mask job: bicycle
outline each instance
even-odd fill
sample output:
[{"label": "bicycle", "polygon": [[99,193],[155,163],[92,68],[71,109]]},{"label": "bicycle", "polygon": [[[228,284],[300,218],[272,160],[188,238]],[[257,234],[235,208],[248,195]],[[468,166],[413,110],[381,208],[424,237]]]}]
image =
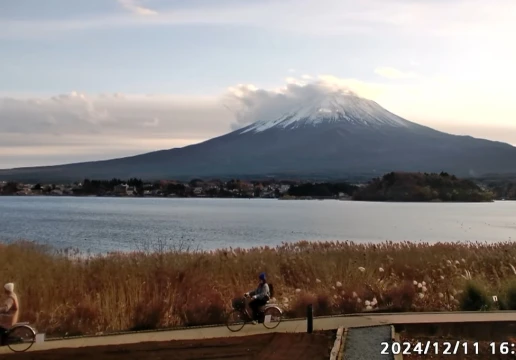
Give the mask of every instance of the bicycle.
[{"label": "bicycle", "polygon": [[[233,332],[238,332],[248,323],[252,322],[252,317],[249,312],[247,306],[246,298],[237,298],[232,301],[232,310],[229,314],[227,320],[226,325],[229,330]],[[274,329],[281,323],[283,311],[278,305],[267,302],[260,310],[260,318],[259,322],[263,323],[264,327],[268,329]]]},{"label": "bicycle", "polygon": [[11,351],[16,352],[24,352],[31,348],[35,342],[36,338],[36,330],[27,323],[17,323],[10,328],[1,336],[0,341],[0,346],[8,346]]}]

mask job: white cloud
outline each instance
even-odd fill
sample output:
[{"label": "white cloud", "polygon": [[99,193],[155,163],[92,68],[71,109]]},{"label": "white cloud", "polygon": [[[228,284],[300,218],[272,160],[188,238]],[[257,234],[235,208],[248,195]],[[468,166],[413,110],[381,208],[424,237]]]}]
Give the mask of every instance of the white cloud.
[{"label": "white cloud", "polygon": [[414,79],[419,77],[419,75],[414,72],[404,72],[394,68],[390,67],[379,67],[375,69],[375,73],[383,77],[390,79]]},{"label": "white cloud", "polygon": [[112,94],[90,95],[73,92],[49,97],[0,97],[0,168],[13,164],[10,159],[32,155],[37,161],[53,163],[62,158],[62,154],[69,154],[70,159],[83,158],[89,156],[90,160],[115,156],[139,153],[167,148],[180,147],[216,136],[227,131],[232,120],[232,115],[216,97],[186,97],[170,95],[149,95]]},{"label": "white cloud", "polygon": [[229,89],[229,92],[226,96],[225,101],[227,105],[235,114],[235,121],[231,126],[232,129],[237,129],[257,121],[267,119],[273,120],[303,104],[318,97],[322,97],[329,93],[336,91],[351,91],[350,84],[355,85],[352,80],[343,80],[326,76],[320,76],[310,83],[291,77],[285,79],[286,85],[275,90],[259,89],[255,86],[251,85],[241,85]]},{"label": "white cloud", "polygon": [[[182,130],[190,125],[197,128],[196,132],[201,134],[206,126],[207,134],[220,128],[220,123],[225,117],[228,124],[230,115],[214,97],[186,97],[171,95],[146,95],[112,94],[89,95],[76,92],[68,94],[62,94],[50,97],[9,98],[9,97],[0,98],[0,124],[3,131],[26,133],[38,133],[49,130],[70,134],[104,131],[111,131],[118,134],[135,130],[139,131],[146,127],[159,128],[160,132],[173,132],[180,135],[185,135]],[[214,119],[212,123],[204,121],[203,117],[209,118],[213,111]],[[199,124],[204,127],[199,129]]]},{"label": "white cloud", "polygon": [[160,122],[159,118],[155,117],[153,119],[145,122],[142,124],[146,127],[156,127],[158,126]]},{"label": "white cloud", "polygon": [[141,6],[141,1],[135,0],[118,0],[116,1],[126,9],[135,14],[140,15],[148,16],[149,15],[157,15],[158,13],[157,11]]}]

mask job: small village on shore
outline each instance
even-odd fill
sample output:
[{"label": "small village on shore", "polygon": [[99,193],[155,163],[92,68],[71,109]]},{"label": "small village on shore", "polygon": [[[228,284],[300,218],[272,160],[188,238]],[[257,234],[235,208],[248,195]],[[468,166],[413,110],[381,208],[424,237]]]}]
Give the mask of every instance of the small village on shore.
[{"label": "small village on shore", "polygon": [[[292,187],[313,183],[290,181],[250,181],[234,180],[228,181],[214,180],[210,181],[194,180],[187,182],[170,181],[146,182],[136,179],[131,179],[127,181],[114,180],[108,181],[93,181],[87,180],[80,182],[60,184],[20,183],[0,181],[0,195],[23,196],[95,196],[118,197],[219,197],[233,198],[237,197],[250,198],[281,198],[288,199],[294,197],[288,193]],[[312,195],[325,198],[338,198],[347,199],[351,196],[344,192],[329,192],[323,191]],[[301,194],[301,198],[312,198],[309,194],[305,195]],[[355,186],[362,186],[362,183]]]}]

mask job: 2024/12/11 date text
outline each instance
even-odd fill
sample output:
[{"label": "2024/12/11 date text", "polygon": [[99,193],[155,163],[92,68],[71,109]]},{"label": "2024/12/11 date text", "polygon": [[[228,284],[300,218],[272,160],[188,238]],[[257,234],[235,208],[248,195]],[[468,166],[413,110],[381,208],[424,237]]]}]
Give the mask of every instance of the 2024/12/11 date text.
[{"label": "2024/12/11 date text", "polygon": [[387,355],[391,354],[396,355],[400,354],[405,355],[463,355],[512,355],[516,354],[516,343],[506,342],[499,343],[491,342],[488,347],[487,354],[480,354],[480,347],[478,342],[456,341],[446,341],[406,342],[382,342],[381,345],[382,349],[380,354]]},{"label": "2024/12/11 date text", "polygon": [[388,354],[396,355],[400,354],[405,355],[411,355],[415,354],[420,355],[455,355],[459,354],[468,355],[479,355],[479,347],[478,343],[470,343],[463,341],[457,341],[453,342],[447,341],[442,342],[438,341],[430,341],[422,342],[418,341],[412,342],[398,342],[394,341],[392,342],[382,342],[381,345],[382,349],[381,354],[384,355],[390,355]]}]

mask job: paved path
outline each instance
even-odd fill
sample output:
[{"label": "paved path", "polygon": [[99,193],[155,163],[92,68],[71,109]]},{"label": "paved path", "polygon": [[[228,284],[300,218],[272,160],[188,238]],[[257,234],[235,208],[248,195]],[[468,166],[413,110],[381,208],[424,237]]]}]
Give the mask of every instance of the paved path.
[{"label": "paved path", "polygon": [[392,345],[392,339],[391,326],[387,325],[366,328],[362,327],[349,329],[346,340],[343,358],[347,360],[394,360],[394,356],[391,354],[382,354],[383,347],[381,343],[386,342]]},{"label": "paved path", "polygon": [[[40,344],[34,344],[30,351],[45,350],[60,348],[74,348],[88,346],[114,345],[158,341],[185,340],[255,335],[270,332],[306,332],[306,320],[295,320],[293,321],[284,321],[275,330],[268,330],[260,324],[256,325],[246,325],[240,332],[234,333],[229,331],[225,326],[193,329],[135,333],[78,338],[63,340],[50,340]],[[361,314],[333,317],[322,317],[314,319],[314,330],[334,330],[341,326],[348,328],[390,324],[446,323],[473,322],[497,322],[516,321],[516,312],[505,311],[497,312],[451,312],[417,313],[371,314]],[[0,348],[0,354],[10,352],[9,348]]]}]

